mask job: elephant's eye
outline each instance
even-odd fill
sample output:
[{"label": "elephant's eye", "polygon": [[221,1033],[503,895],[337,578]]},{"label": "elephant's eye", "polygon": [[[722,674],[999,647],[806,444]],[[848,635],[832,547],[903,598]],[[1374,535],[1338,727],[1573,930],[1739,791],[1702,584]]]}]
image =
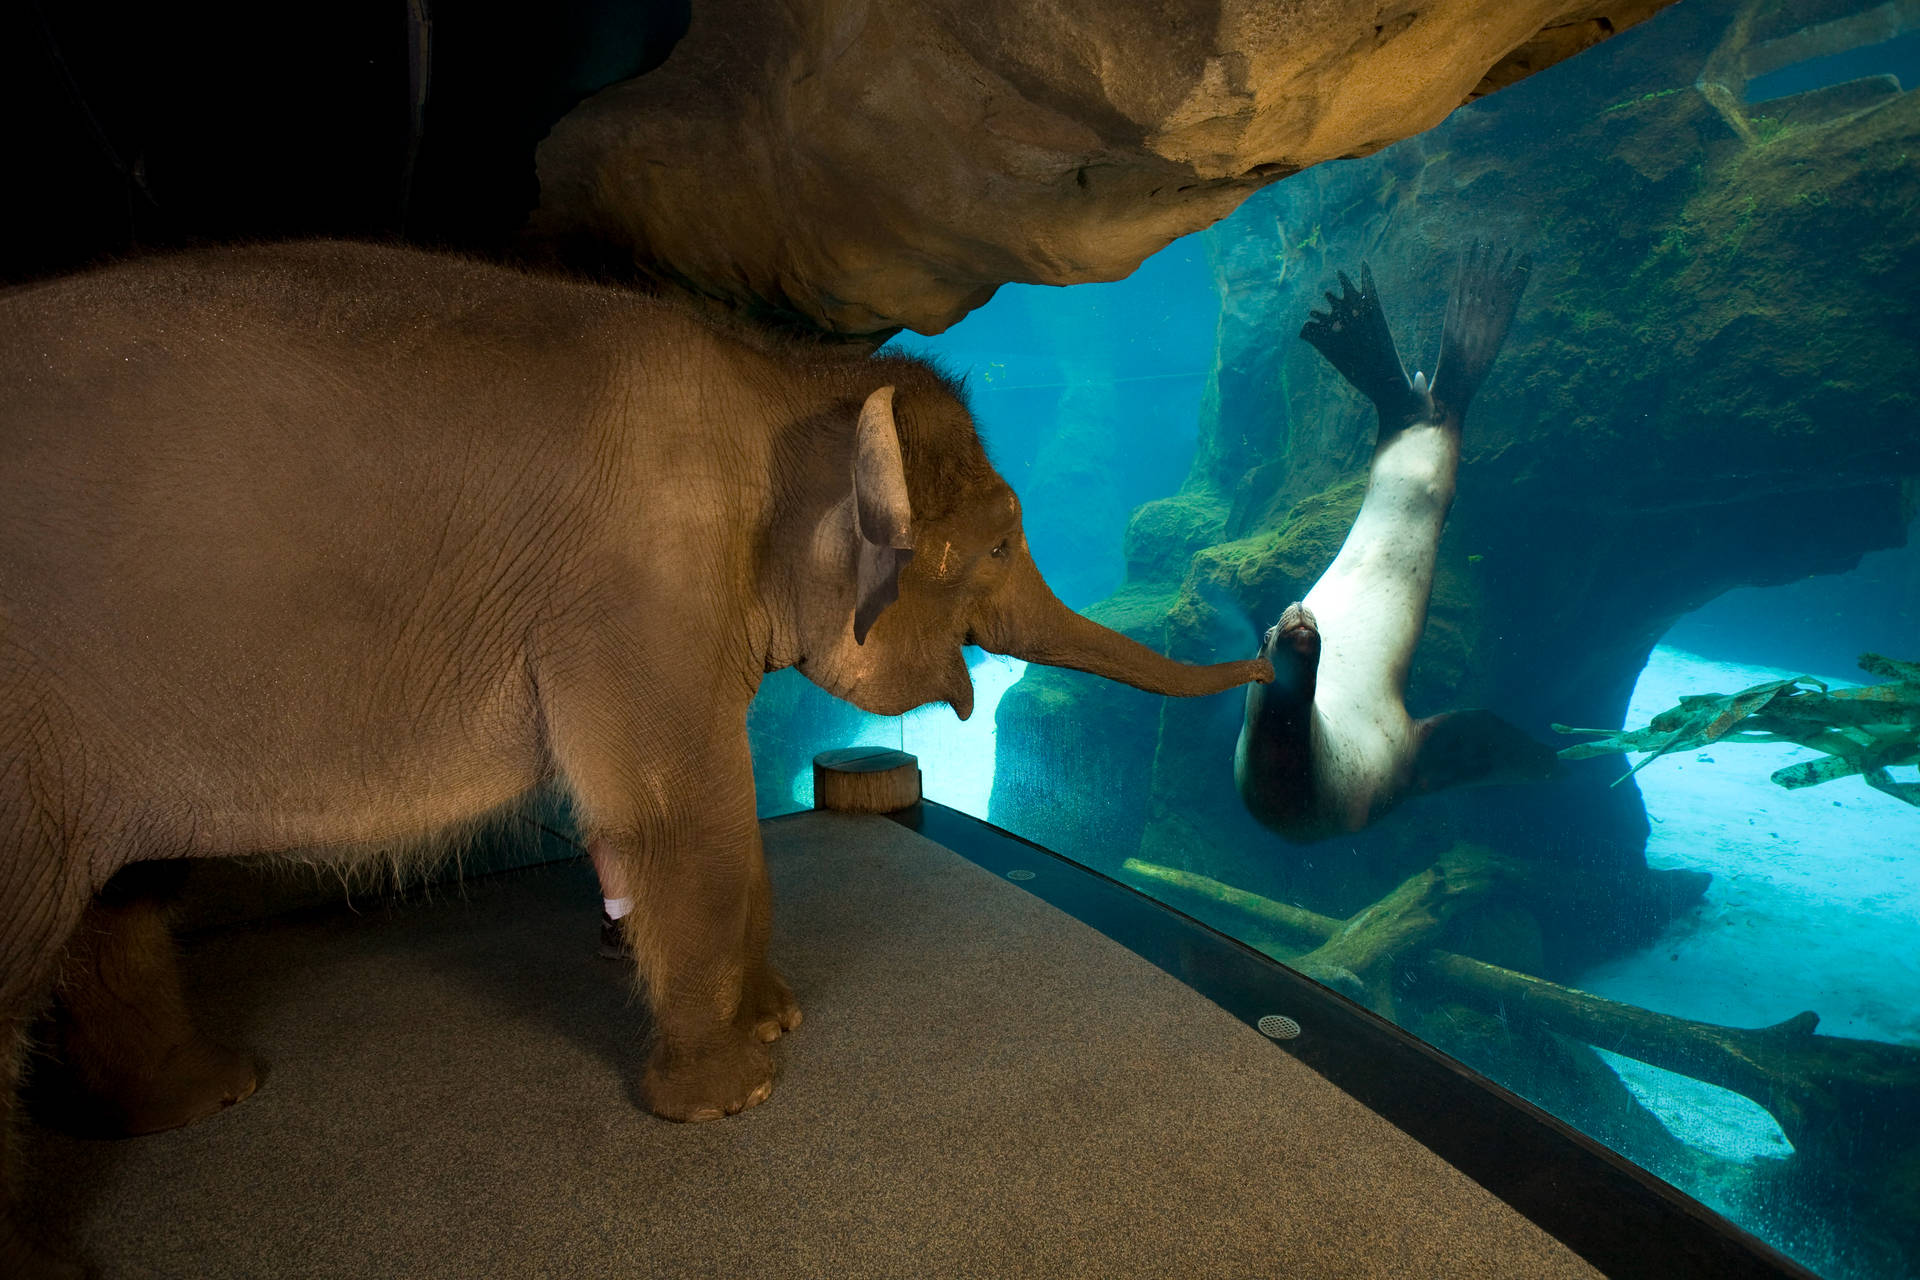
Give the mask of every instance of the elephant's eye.
[{"label": "elephant's eye", "polygon": [[996,546],[992,548],[989,554],[995,558],[1003,558],[1008,554],[1009,546],[1009,540],[1003,539]]}]

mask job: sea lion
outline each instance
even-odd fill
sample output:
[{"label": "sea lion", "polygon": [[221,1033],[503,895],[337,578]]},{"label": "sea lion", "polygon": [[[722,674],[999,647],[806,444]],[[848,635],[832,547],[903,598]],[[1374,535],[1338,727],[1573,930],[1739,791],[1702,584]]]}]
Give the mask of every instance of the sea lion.
[{"label": "sea lion", "polygon": [[1251,815],[1287,839],[1302,843],[1364,828],[1407,797],[1457,785],[1548,778],[1558,770],[1554,753],[1486,710],[1455,711],[1416,721],[1405,711],[1404,690],[1411,659],[1425,622],[1440,537],[1453,499],[1465,409],[1497,356],[1530,272],[1530,259],[1494,258],[1491,246],[1473,246],[1461,258],[1444,320],[1440,355],[1433,378],[1406,375],[1384,317],[1370,269],[1363,263],[1359,288],[1341,271],[1339,297],[1327,292],[1328,311],[1312,311],[1300,334],[1378,408],[1380,425],[1366,495],[1337,557],[1301,602],[1290,604],[1259,649],[1276,671],[1272,684],[1250,686],[1235,756],[1235,782]]}]

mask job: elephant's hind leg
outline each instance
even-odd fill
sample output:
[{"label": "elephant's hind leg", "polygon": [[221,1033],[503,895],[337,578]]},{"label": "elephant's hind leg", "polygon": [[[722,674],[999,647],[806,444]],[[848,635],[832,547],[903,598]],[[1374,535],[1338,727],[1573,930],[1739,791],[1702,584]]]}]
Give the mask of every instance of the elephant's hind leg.
[{"label": "elephant's hind leg", "polygon": [[197,1032],[185,1005],[173,942],[161,905],[185,873],[179,862],[144,862],[122,869],[90,904],[66,948],[56,981],[55,1041],[69,1074],[59,1102],[71,1127],[102,1136],[131,1136],[176,1128],[209,1116],[251,1095],[259,1081],[254,1061],[248,1056],[212,1042]]},{"label": "elephant's hind leg", "polygon": [[14,779],[0,773],[0,1275],[24,1277],[82,1276],[83,1270],[53,1253],[26,1231],[17,1207],[20,1187],[17,1127],[20,1121],[19,1091],[25,1063],[28,1026],[48,997],[63,944],[84,913],[89,887],[62,844],[45,831],[33,811],[5,803],[20,794],[7,795],[5,788]]}]

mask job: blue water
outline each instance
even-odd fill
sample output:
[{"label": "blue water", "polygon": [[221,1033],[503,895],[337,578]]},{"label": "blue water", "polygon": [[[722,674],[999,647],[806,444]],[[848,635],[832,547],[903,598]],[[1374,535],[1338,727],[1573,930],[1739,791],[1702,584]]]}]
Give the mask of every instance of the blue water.
[{"label": "blue water", "polygon": [[1058,597],[1077,609],[1102,598],[1122,584],[1122,532],[1133,509],[1178,487],[1194,451],[1200,400],[1212,362],[1220,306],[1202,244],[1190,237],[1151,257],[1125,281],[1068,288],[1005,285],[990,303],[935,339],[904,332],[888,349],[931,356],[965,376],[971,403],[993,462],[1023,500],[1027,538],[1036,560]]},{"label": "blue water", "polygon": [[1876,43],[1806,60],[1757,77],[1747,83],[1745,100],[1758,104],[1865,77],[1893,75],[1904,89],[1920,86],[1920,31],[1909,31]]}]

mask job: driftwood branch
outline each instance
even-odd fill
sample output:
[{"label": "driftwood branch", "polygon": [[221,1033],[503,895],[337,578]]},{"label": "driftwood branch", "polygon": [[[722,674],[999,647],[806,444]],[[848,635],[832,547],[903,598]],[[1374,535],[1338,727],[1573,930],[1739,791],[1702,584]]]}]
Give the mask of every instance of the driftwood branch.
[{"label": "driftwood branch", "polygon": [[1859,1146],[1879,1135],[1906,1148],[1920,1129],[1920,1049],[1875,1041],[1817,1035],[1818,1015],[1809,1011],[1768,1027],[1747,1030],[1673,1017],[1436,949],[1420,959],[1424,970],[1458,998],[1531,1017],[1549,1028],[1609,1051],[1719,1086],[1748,1097],[1771,1113],[1798,1151],[1824,1147],[1824,1156],[1858,1160],[1866,1154]]},{"label": "driftwood branch", "polygon": [[1769,1111],[1797,1149],[1837,1159],[1863,1159],[1880,1140],[1904,1150],[1920,1127],[1920,1048],[1815,1034],[1818,1016],[1810,1011],[1765,1029],[1732,1028],[1664,1015],[1439,949],[1409,950],[1431,937],[1460,906],[1483,895],[1513,869],[1490,858],[1461,860],[1458,847],[1441,863],[1409,879],[1387,897],[1346,922],[1281,903],[1197,874],[1129,859],[1123,871],[1244,912],[1312,949],[1289,964],[1315,978],[1314,968],[1340,967],[1356,977],[1367,996],[1392,985],[1380,965],[1437,985],[1454,998],[1524,1016],[1587,1044],[1739,1092]]},{"label": "driftwood branch", "polygon": [[1646,753],[1616,784],[1663,755],[1720,742],[1792,742],[1823,753],[1822,758],[1782,768],[1770,776],[1777,785],[1793,789],[1858,775],[1871,787],[1920,808],[1920,783],[1895,782],[1889,769],[1920,762],[1920,665],[1866,653],[1859,662],[1864,671],[1885,678],[1882,684],[1835,690],[1810,675],[1763,683],[1734,694],[1689,695],[1638,730],[1602,730],[1553,725],[1557,733],[1595,735],[1600,740],[1565,748],[1558,754],[1569,759],[1635,752]]},{"label": "driftwood branch", "polygon": [[1333,937],[1344,924],[1342,920],[1271,899],[1197,873],[1129,858],[1122,865],[1121,871],[1129,876],[1158,882],[1189,894],[1234,908],[1280,931],[1306,947],[1316,946]]},{"label": "driftwood branch", "polygon": [[1393,978],[1398,961],[1409,952],[1430,946],[1463,908],[1484,898],[1497,884],[1518,874],[1517,869],[1488,851],[1458,843],[1429,868],[1409,878],[1382,899],[1342,923],[1319,946],[1291,963],[1297,970],[1391,1017],[1393,1012]]}]

